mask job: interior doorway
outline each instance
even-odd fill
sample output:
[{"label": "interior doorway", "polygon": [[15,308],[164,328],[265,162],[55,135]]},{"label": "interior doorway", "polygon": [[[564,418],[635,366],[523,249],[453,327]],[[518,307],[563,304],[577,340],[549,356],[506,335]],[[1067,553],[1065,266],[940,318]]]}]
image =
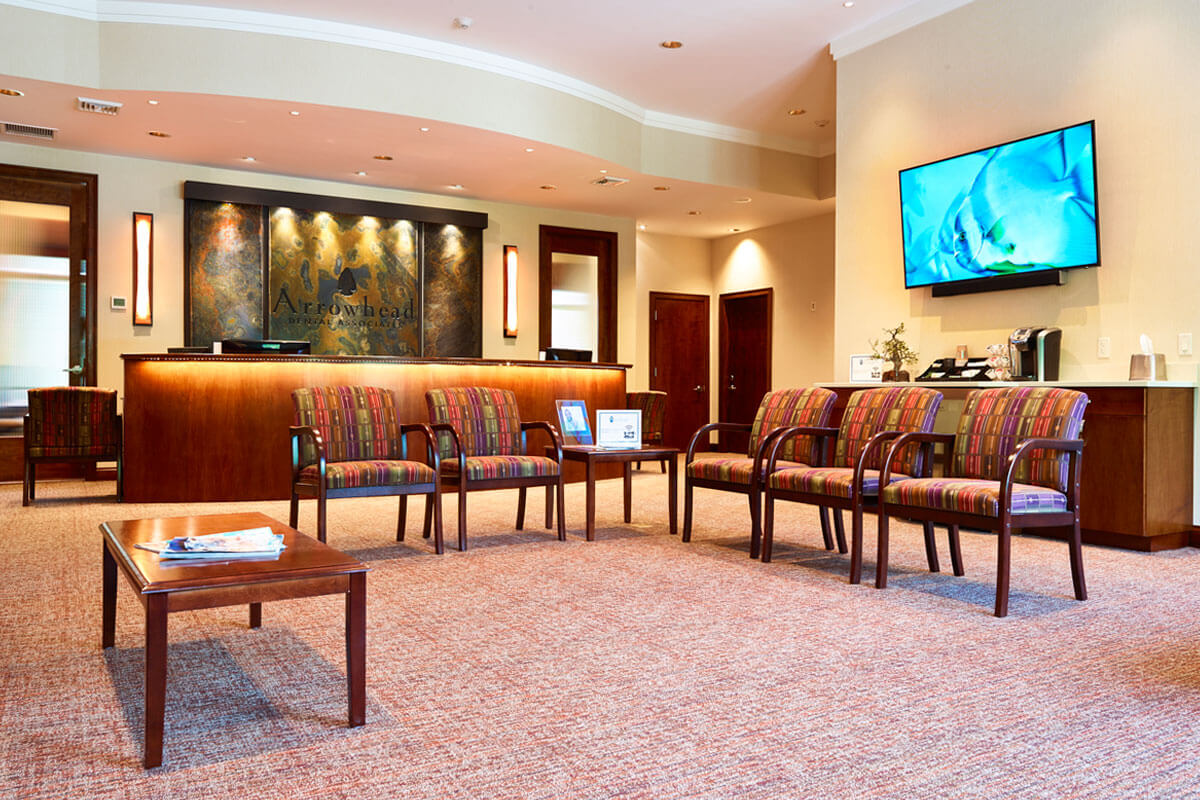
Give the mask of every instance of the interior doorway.
[{"label": "interior doorway", "polygon": [[[41,386],[95,385],[96,245],[96,175],[0,164],[0,480],[20,480],[23,466],[22,420],[27,408],[27,389]],[[60,465],[52,465],[43,468],[48,476]]]},{"label": "interior doorway", "polygon": [[685,449],[696,430],[709,421],[710,405],[709,378],[709,296],[703,295],[650,292],[649,351],[649,389],[667,392],[667,403],[664,421],[664,445]]},{"label": "interior doorway", "polygon": [[[586,335],[580,326],[594,324],[593,360],[600,362],[615,362],[617,351],[617,233],[541,225],[539,229],[539,349],[544,351],[550,348],[590,349],[562,343],[558,339],[582,339]],[[558,302],[555,297],[556,271],[559,277]]]},{"label": "interior doorway", "polygon": [[[721,294],[719,301],[719,420],[723,422],[751,423],[763,397],[771,388],[773,288]],[[721,434],[719,448],[726,452],[744,451],[748,443],[745,435]]]}]

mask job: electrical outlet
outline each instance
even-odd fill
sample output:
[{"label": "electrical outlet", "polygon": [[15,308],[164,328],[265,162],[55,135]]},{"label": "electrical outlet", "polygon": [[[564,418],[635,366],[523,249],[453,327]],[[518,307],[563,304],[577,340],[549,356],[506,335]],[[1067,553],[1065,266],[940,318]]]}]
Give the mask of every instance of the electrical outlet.
[{"label": "electrical outlet", "polygon": [[1193,354],[1192,335],[1189,331],[1188,333],[1180,333],[1178,336],[1178,354],[1184,356],[1189,356]]},{"label": "electrical outlet", "polygon": [[1111,357],[1111,338],[1106,336],[1104,337],[1099,337],[1097,341],[1097,358],[1106,359]]}]

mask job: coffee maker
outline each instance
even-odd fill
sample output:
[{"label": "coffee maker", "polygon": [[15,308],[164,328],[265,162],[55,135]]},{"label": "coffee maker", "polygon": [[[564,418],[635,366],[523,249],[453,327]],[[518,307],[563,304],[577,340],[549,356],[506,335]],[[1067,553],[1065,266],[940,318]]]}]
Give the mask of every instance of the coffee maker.
[{"label": "coffee maker", "polygon": [[1059,377],[1059,370],[1062,330],[1056,327],[1027,327],[1014,330],[1009,341],[1011,375],[1013,380],[1056,381]]}]

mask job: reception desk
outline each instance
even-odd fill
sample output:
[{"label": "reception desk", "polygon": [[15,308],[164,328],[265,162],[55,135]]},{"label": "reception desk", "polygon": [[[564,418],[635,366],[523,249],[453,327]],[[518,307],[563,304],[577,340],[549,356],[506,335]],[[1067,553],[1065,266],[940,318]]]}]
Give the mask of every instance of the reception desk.
[{"label": "reception desk", "polygon": [[[361,356],[311,356],[151,354],[124,354],[125,497],[128,502],[227,501],[285,499],[290,495],[290,442],[287,429],[293,423],[292,390],[300,387],[339,384],[374,385],[394,390],[401,422],[429,421],[423,394],[430,388],[476,385],[510,389],[516,393],[523,420],[556,421],[555,399],[584,399],[589,409],[625,407],[625,365],[473,359],[413,359]],[[535,432],[530,435],[530,451],[540,453],[546,437]],[[567,479],[581,479],[583,470],[572,464]]]},{"label": "reception desk", "polygon": [[[1092,382],[1042,382],[1038,385],[1082,390],[1089,396],[1082,437],[1085,441],[1081,475],[1081,525],[1084,542],[1145,551],[1154,551],[1188,546],[1193,528],[1193,496],[1194,384],[1164,381]],[[906,384],[938,389],[945,397],[936,430],[953,433],[963,400],[970,389],[1030,384],[994,383],[926,382]],[[837,425],[849,395],[867,384],[822,384],[839,394],[834,414]]]}]

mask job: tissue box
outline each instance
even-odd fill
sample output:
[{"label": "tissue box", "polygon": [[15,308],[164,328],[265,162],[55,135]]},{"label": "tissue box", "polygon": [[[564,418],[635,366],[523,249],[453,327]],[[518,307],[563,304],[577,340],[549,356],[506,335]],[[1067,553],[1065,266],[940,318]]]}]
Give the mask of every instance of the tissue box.
[{"label": "tissue box", "polygon": [[1129,380],[1145,380],[1150,381],[1166,379],[1165,354],[1133,354],[1130,361]]}]

